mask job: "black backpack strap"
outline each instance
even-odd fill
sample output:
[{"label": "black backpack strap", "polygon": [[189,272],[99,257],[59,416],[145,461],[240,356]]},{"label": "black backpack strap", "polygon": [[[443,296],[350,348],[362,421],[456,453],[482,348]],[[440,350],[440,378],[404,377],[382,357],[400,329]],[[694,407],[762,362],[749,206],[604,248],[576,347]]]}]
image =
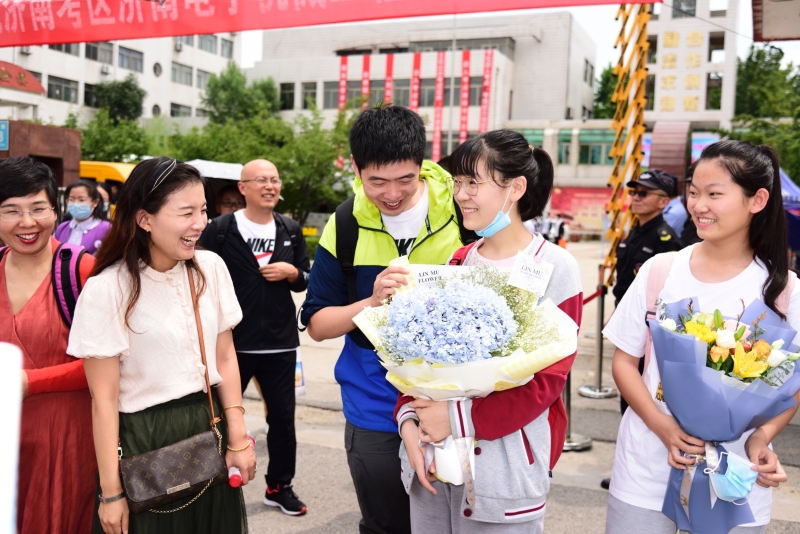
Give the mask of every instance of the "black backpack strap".
[{"label": "black backpack strap", "polygon": [[290,224],[289,221],[294,222],[294,220],[274,211],[273,215],[278,221],[285,229],[288,234],[289,234],[293,249],[297,249],[296,248],[299,242],[299,237],[297,233],[296,229],[299,225]]},{"label": "black backpack strap", "polygon": [[454,198],[453,201],[461,240],[463,245],[467,245],[476,242],[479,238],[475,231],[466,229],[463,223],[463,215],[460,208]]},{"label": "black backpack strap", "polygon": [[346,277],[347,282],[348,298],[350,304],[357,302],[356,287],[356,283],[354,271],[354,261],[359,229],[357,221],[353,213],[354,203],[355,197],[350,197],[336,208],[335,214],[336,222],[336,256]]},{"label": "black backpack strap", "polygon": [[225,241],[227,232],[230,225],[230,221],[234,214],[230,213],[221,216],[215,219],[214,223],[215,222],[217,226],[217,250],[220,252]]}]

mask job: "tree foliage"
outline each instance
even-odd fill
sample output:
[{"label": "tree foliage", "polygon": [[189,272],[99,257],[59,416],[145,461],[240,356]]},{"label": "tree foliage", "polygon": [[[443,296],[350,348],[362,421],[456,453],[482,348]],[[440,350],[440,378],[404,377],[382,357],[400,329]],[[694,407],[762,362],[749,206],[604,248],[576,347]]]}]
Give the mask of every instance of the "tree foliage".
[{"label": "tree foliage", "polygon": [[735,114],[761,118],[795,117],[800,111],[800,68],[796,69],[790,62],[787,67],[781,67],[781,61],[784,55],[781,49],[768,44],[758,46],[753,44],[746,59],[738,59]]},{"label": "tree foliage", "polygon": [[800,183],[800,117],[792,120],[785,120],[763,119],[744,115],[737,117],[735,121],[736,127],[729,131],[721,130],[721,134],[731,139],[743,140],[755,145],[767,144],[773,147],[779,155],[781,166],[793,180]]},{"label": "tree foliage", "polygon": [[81,156],[82,160],[121,162],[125,162],[138,159],[147,153],[149,143],[145,132],[136,120],[119,120],[116,124],[110,116],[108,108],[101,108],[95,116],[85,127],[81,128],[82,133],[81,146]]},{"label": "tree foliage", "polygon": [[144,99],[147,93],[144,89],[139,86],[138,81],[134,75],[130,74],[124,81],[114,81],[101,83],[96,86],[98,101],[101,106],[107,108],[109,116],[115,124],[121,121],[136,121],[142,116]]},{"label": "tree foliage", "polygon": [[263,114],[275,114],[279,109],[279,95],[277,87],[272,78],[254,81],[248,85],[245,73],[232,61],[226,70],[218,75],[212,74],[209,79],[202,100],[203,107],[209,113],[209,118],[212,123],[222,124],[229,120],[236,121],[244,120]]},{"label": "tree foliage", "polygon": [[599,119],[612,119],[616,111],[616,103],[612,102],[612,97],[617,84],[617,78],[613,73],[613,68],[610,63],[603,70],[598,79],[595,87],[594,110],[594,118]]}]

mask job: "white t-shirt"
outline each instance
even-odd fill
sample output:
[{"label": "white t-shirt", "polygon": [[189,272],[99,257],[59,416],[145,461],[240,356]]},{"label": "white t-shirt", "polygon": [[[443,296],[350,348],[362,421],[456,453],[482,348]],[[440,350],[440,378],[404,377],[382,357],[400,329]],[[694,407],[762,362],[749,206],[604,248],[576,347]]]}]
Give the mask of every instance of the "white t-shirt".
[{"label": "white t-shirt", "polygon": [[267,224],[258,224],[248,219],[245,215],[243,210],[238,210],[234,213],[240,234],[253,253],[260,267],[268,265],[274,251],[275,244],[276,230],[275,219]]},{"label": "white t-shirt", "polygon": [[395,216],[389,216],[381,214],[383,222],[387,231],[393,238],[397,246],[400,256],[407,255],[411,250],[423,224],[427,216],[429,205],[426,182],[422,179],[423,191],[421,197],[413,207]]},{"label": "white t-shirt", "polygon": [[[610,492],[616,498],[628,504],[651,510],[661,511],[670,472],[667,448],[632,409],[628,409],[623,416],[618,435]],[[702,283],[692,275],[689,262],[694,246],[678,251],[660,296],[664,303],[671,303],[689,297],[698,297],[701,310],[710,311],[718,309],[726,316],[735,316],[741,312],[741,298],[747,305],[761,296],[763,284],[767,277],[767,270],[755,260],[742,272],[728,281],[717,283]],[[602,333],[617,347],[632,356],[643,356],[645,352],[646,334],[645,315],[647,311],[646,297],[648,276],[652,263],[652,258],[644,264]],[[769,523],[772,498],[771,491],[756,484],[747,498],[756,522],[745,526],[761,526]],[[654,398],[661,378],[655,361],[651,360],[643,377],[645,384],[653,399],[664,413],[668,413],[666,405]],[[791,296],[788,319],[792,327],[800,331],[800,283],[796,283]],[[738,441],[724,444],[727,450],[747,459],[744,446],[752,431],[744,434]],[[651,348],[652,357],[658,357]]]}]

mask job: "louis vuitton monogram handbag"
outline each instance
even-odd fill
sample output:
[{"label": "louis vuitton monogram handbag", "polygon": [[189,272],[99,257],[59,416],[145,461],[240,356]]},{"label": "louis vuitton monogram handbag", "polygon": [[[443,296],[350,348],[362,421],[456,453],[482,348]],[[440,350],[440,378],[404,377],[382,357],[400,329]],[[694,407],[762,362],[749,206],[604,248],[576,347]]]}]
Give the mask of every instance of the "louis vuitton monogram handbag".
[{"label": "louis vuitton monogram handbag", "polygon": [[[126,458],[122,458],[121,446],[118,451],[121,477],[130,512],[137,513],[148,511],[158,513],[172,513],[187,507],[199,498],[208,488],[227,481],[227,468],[222,451],[222,436],[217,427],[219,420],[215,415],[206,357],[202,327],[196,290],[191,269],[187,269],[199,339],[202,361],[205,367],[205,379],[211,415],[211,429],[168,446]],[[195,494],[191,501],[179,507],[169,510],[154,509]]]}]

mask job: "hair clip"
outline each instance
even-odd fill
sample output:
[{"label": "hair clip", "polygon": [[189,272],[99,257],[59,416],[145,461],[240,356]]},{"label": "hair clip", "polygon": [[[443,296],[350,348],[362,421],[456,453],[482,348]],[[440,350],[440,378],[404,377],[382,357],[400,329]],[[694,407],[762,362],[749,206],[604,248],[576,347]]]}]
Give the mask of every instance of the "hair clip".
[{"label": "hair clip", "polygon": [[169,163],[167,167],[155,180],[153,185],[148,193],[148,195],[153,192],[156,188],[162,184],[166,178],[175,168],[177,164],[177,160],[173,159]]}]

